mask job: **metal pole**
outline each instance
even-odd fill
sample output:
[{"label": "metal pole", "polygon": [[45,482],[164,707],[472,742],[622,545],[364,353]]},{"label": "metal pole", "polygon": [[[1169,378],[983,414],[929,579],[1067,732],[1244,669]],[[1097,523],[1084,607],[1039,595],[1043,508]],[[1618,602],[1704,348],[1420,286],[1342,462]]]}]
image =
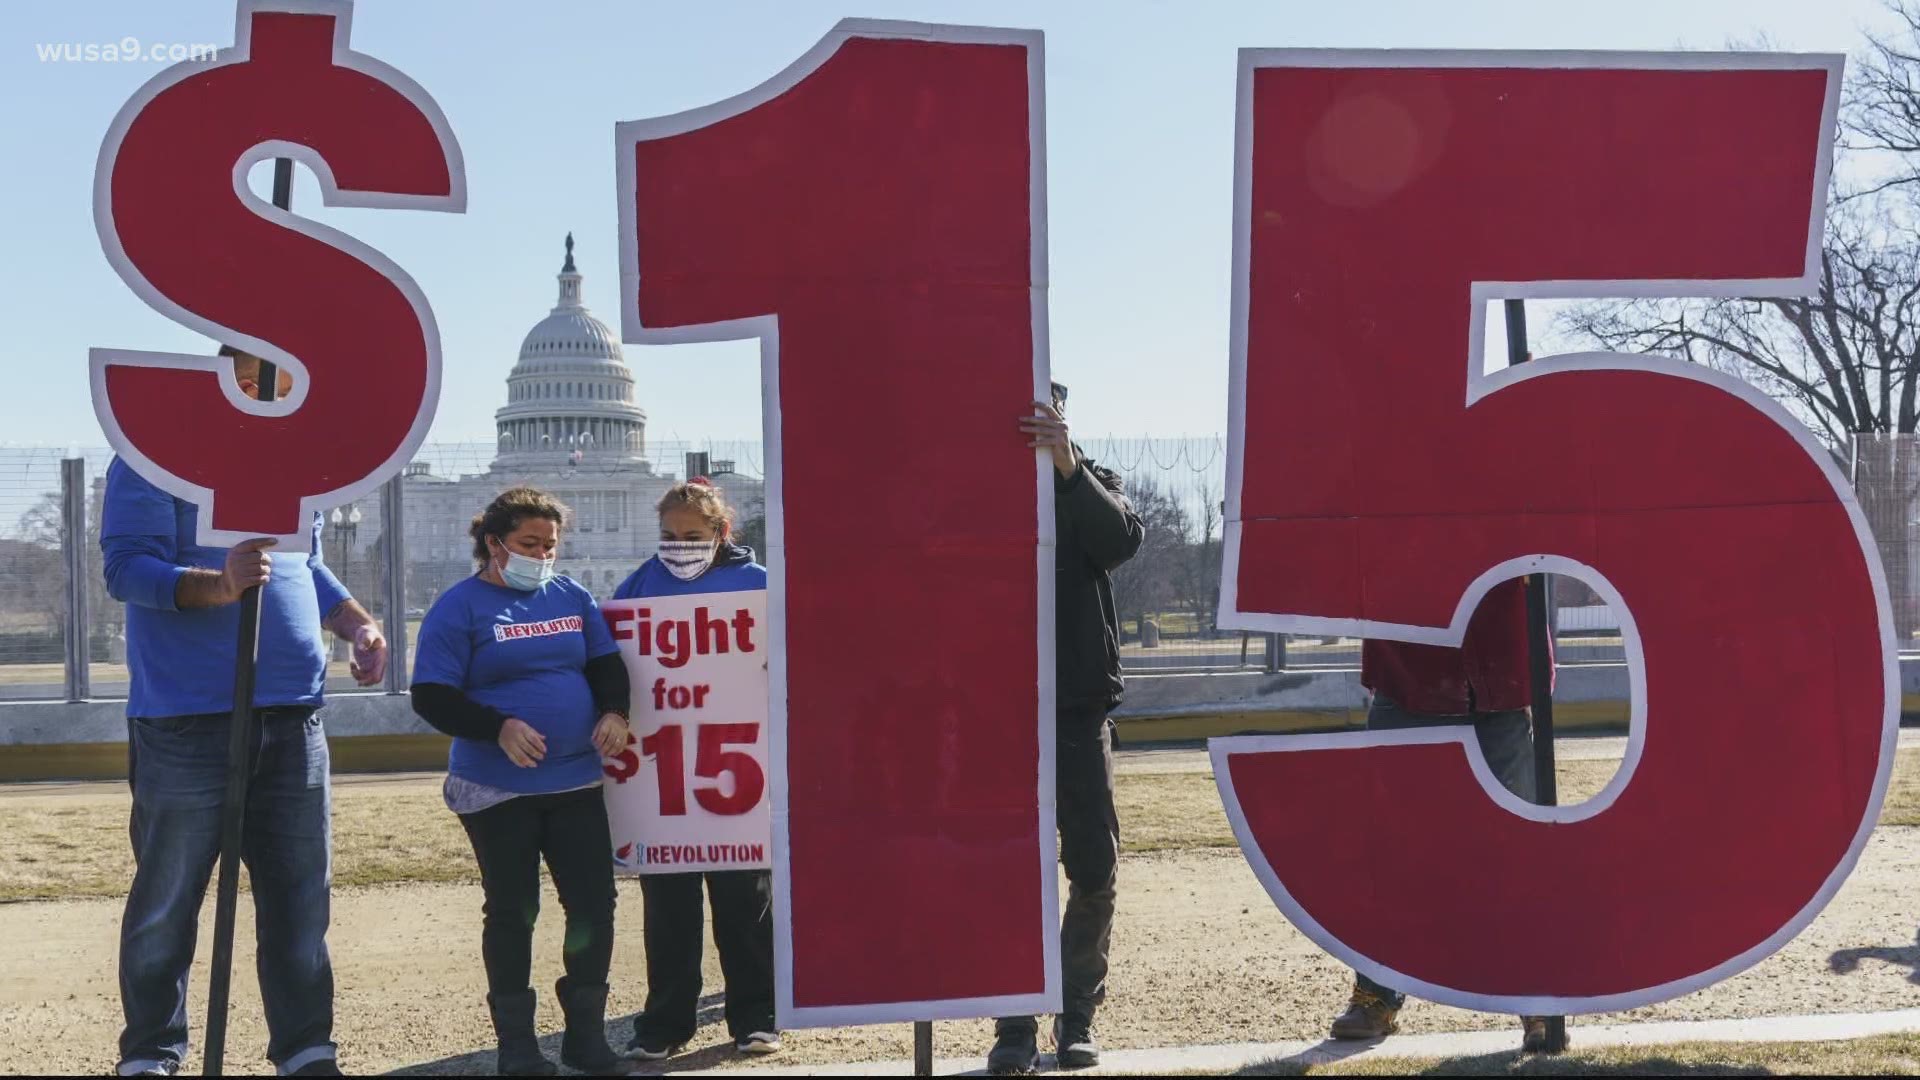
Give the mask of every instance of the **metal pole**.
[{"label": "metal pole", "polygon": [[[1553,665],[1549,583],[1545,574],[1533,574],[1526,579],[1526,592],[1533,731],[1535,803],[1545,806],[1557,806],[1557,781],[1555,757],[1552,681]],[[1510,366],[1531,360],[1523,300],[1511,299],[1504,301]],[[1568,1048],[1565,1016],[1545,1017],[1547,1029],[1544,1053],[1561,1054]]]},{"label": "metal pole", "polygon": [[1266,641],[1265,673],[1276,674],[1286,669],[1287,659],[1287,647],[1285,635],[1277,633],[1269,633],[1265,635]]},{"label": "metal pole", "polygon": [[[210,975],[204,1075],[217,1076],[222,1072],[229,1003],[239,869],[245,811],[257,719],[253,707],[259,632],[260,590],[258,586],[247,588],[240,601],[233,703],[228,754],[228,773],[223,809],[212,962]],[[276,158],[273,186],[273,204],[282,209],[289,209],[292,181],[292,160]],[[262,359],[258,383],[259,401],[273,401],[277,395],[277,368]]]},{"label": "metal pole", "polygon": [[61,473],[63,555],[67,577],[65,650],[67,701],[82,702],[90,698],[90,571],[87,519],[86,467],[84,457],[62,460]]},{"label": "metal pole", "polygon": [[387,579],[386,598],[386,621],[389,655],[386,682],[387,691],[394,694],[405,693],[408,688],[408,646],[405,531],[404,473],[389,480],[382,488],[382,526],[384,530]]},{"label": "metal pole", "polygon": [[933,1076],[933,1026],[931,1022],[915,1022],[914,1027],[915,1047],[914,1076]]}]

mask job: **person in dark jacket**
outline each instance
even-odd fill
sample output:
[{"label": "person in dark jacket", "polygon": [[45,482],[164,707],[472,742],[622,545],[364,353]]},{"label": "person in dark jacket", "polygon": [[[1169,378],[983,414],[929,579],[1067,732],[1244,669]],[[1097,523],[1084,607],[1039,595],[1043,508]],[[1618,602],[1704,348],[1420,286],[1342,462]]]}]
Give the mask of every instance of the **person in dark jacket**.
[{"label": "person in dark jacket", "polygon": [[[725,982],[725,1019],[739,1054],[767,1056],[782,1049],[775,1021],[774,958],[770,871],[751,869],[642,875],[648,993],[644,1011],[636,1017],[626,1056],[639,1061],[660,1061],[672,1056],[696,1035],[702,986],[703,918],[701,907],[703,886],[713,912],[712,932]],[[672,487],[656,506],[660,516],[660,548],[615,590],[615,599],[766,590],[768,574],[751,549],[732,542],[733,511],[718,488],[701,476]]]},{"label": "person in dark jacket", "polygon": [[[1056,802],[1060,854],[1070,886],[1061,929],[1063,1008],[1053,1030],[1060,1066],[1077,1069],[1099,1064],[1099,1049],[1093,1034],[1094,1013],[1105,997],[1111,928],[1115,909],[1119,831],[1114,799],[1113,726],[1108,715],[1120,703],[1123,686],[1119,652],[1119,622],[1112,591],[1111,572],[1134,556],[1144,540],[1144,526],[1123,493],[1119,475],[1094,464],[1072,441],[1064,415],[1067,388],[1055,382],[1051,402],[1035,402],[1019,423],[1031,446],[1049,454],[1054,468],[1056,539]],[[1032,1072],[1038,1065],[1037,1022],[1032,1016],[999,1019],[987,1066],[993,1074]]]},{"label": "person in dark jacket", "polygon": [[605,1022],[615,909],[611,831],[602,794],[602,759],[626,748],[630,694],[628,672],[590,591],[553,571],[566,507],[539,489],[515,488],[500,495],[471,525],[477,573],[441,594],[419,630],[412,699],[415,710],[434,728],[454,736],[444,794],[469,836],[478,862],[485,899],[482,946],[501,1075],[553,1075],[557,1070],[538,1048],[531,974],[532,937],[540,899],[540,863],[546,861],[566,916],[563,956],[566,973],[555,988],[566,1020],[561,1059],[568,1067],[599,1075],[628,1073],[632,1068],[606,1043]]}]

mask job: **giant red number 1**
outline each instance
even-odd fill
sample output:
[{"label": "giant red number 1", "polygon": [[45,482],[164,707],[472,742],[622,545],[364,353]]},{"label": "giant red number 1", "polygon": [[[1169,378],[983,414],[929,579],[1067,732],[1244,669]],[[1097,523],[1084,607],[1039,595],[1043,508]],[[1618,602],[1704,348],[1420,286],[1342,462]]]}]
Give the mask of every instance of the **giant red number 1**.
[{"label": "giant red number 1", "polygon": [[1235,341],[1224,624],[1454,645],[1490,585],[1532,570],[1577,574],[1610,598],[1627,631],[1634,708],[1629,752],[1618,778],[1588,804],[1547,810],[1522,804],[1494,784],[1469,729],[1216,742],[1216,774],[1245,851],[1285,913],[1320,944],[1383,983],[1452,1004],[1510,1012],[1588,1012],[1628,1007],[1700,988],[1761,959],[1808,923],[1846,877],[1875,821],[1889,766],[1898,699],[1885,585],[1858,508],[1830,456],[1781,409],[1745,383],[1679,361],[1606,355],[1554,358],[1494,375],[1480,374],[1481,312],[1493,296],[1805,295],[1814,291],[1840,64],[1832,57],[1448,55],[1243,53],[1236,194]]},{"label": "giant red number 1", "polygon": [[[1046,385],[1039,34],[849,21],[776,78],[739,98],[680,115],[619,126],[624,338],[638,343],[759,337],[768,448],[771,726],[778,1011],[782,1026],[1030,1013],[1058,1008],[1052,782],[1052,557],[1049,470],[1026,445],[1015,420]],[[701,768],[725,769],[724,756],[701,744]]]}]

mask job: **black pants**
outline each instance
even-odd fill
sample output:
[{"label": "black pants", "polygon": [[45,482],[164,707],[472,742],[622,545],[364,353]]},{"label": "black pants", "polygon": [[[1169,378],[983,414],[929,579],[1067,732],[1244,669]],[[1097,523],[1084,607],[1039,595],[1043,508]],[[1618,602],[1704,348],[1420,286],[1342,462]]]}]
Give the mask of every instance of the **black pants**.
[{"label": "black pants", "polygon": [[756,1032],[774,1032],[773,936],[770,872],[748,870],[642,876],[648,993],[644,1013],[635,1020],[636,1039],[655,1048],[688,1043],[698,1029],[697,1013],[702,987],[703,922],[702,881],[712,907],[714,937],[725,982],[725,1015],[730,1034],[738,1040]]},{"label": "black pants", "polygon": [[605,986],[612,956],[615,901],[610,829],[601,791],[597,787],[556,794],[517,797],[481,811],[461,816],[479,863],[485,897],[482,949],[490,990],[496,993],[523,991],[530,986],[533,931],[540,903],[539,865],[544,857],[566,915],[563,961],[571,985]]},{"label": "black pants", "polygon": [[[1063,1014],[1090,1022],[1098,1006],[1104,1001],[1116,897],[1119,826],[1114,797],[1113,727],[1104,707],[1061,707],[1056,718],[1056,805],[1060,858],[1070,885],[1061,928]],[[1001,1029],[1035,1026],[1031,1016],[1001,1020]]]}]

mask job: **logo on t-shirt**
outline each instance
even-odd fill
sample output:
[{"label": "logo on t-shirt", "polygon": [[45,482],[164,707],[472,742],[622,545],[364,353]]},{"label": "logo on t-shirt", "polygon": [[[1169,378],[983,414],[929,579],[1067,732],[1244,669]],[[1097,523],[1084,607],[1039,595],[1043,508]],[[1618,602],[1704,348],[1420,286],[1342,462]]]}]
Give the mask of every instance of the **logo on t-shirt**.
[{"label": "logo on t-shirt", "polygon": [[512,624],[494,624],[494,635],[497,642],[528,638],[544,637],[583,632],[584,622],[582,616],[570,616],[539,622]]}]

